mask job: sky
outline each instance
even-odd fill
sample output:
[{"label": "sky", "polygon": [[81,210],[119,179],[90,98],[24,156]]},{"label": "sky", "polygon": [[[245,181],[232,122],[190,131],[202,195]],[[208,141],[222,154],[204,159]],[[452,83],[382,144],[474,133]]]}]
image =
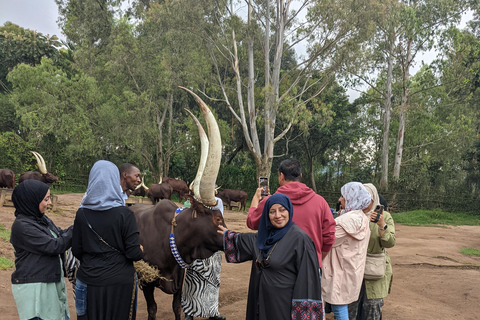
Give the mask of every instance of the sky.
[{"label": "sky", "polygon": [[57,25],[58,13],[58,8],[54,0],[0,0],[0,25],[2,25],[8,21],[12,22],[24,28],[30,29],[50,36],[55,35],[60,39],[65,40],[65,36],[61,34],[61,32]]},{"label": "sky", "polygon": [[[10,21],[22,27],[37,31],[47,35],[55,35],[61,40],[65,40],[65,36],[61,32],[57,24],[58,14],[58,8],[54,0],[0,0],[0,25],[3,25],[5,22]],[[433,61],[436,57],[435,51],[420,54],[417,58],[417,63],[412,69],[412,74],[416,72],[421,66],[421,61],[427,64]],[[348,88],[347,93],[350,97],[350,102],[359,96],[359,92]],[[471,13],[466,16],[465,21],[471,19]],[[464,27],[466,23],[462,22],[460,27]],[[365,88],[359,87],[359,91]]]}]

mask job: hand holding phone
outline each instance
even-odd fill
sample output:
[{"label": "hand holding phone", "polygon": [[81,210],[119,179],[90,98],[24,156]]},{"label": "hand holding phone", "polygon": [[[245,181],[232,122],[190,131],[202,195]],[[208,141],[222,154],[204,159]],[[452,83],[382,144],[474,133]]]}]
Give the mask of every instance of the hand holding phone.
[{"label": "hand holding phone", "polygon": [[373,222],[377,223],[378,222],[380,217],[383,213],[384,209],[384,206],[382,205],[377,205],[374,211],[377,213],[375,220]]},{"label": "hand holding phone", "polygon": [[262,189],[261,195],[262,197],[267,196],[268,196],[268,178],[266,177],[259,177],[259,186],[262,187],[263,191]]}]

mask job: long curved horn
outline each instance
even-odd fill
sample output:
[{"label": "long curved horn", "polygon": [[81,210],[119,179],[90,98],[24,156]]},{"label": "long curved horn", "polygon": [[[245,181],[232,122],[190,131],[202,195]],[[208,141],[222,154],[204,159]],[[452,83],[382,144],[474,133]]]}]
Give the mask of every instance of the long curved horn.
[{"label": "long curved horn", "polygon": [[190,90],[180,86],[180,88],[190,93],[194,97],[204,116],[207,124],[209,141],[208,158],[200,183],[199,191],[202,203],[208,206],[214,206],[217,202],[215,198],[214,189],[220,166],[221,156],[221,140],[219,128],[214,116],[207,105],[202,101],[203,100]]},{"label": "long curved horn", "polygon": [[43,158],[39,153],[32,151],[30,151],[35,157],[36,158],[39,169],[39,171],[43,174],[47,174],[47,171],[44,159]]},{"label": "long curved horn", "polygon": [[150,189],[144,184],[144,177],[142,177],[141,187],[142,186],[143,186],[146,192],[147,191]]},{"label": "long curved horn", "polygon": [[194,116],[192,112],[187,109],[185,109],[190,115],[196,124],[198,129],[201,143],[201,154],[198,168],[196,176],[194,180],[190,185],[190,189],[193,191],[194,195],[200,202],[202,201],[199,190],[200,188],[200,182],[206,165],[209,147],[209,141],[207,136],[201,124],[198,119]]}]

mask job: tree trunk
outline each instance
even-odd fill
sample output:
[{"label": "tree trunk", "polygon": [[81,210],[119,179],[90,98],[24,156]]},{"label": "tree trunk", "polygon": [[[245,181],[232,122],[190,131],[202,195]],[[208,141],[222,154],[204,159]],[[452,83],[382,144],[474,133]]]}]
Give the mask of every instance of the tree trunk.
[{"label": "tree trunk", "polygon": [[382,154],[381,163],[382,173],[380,183],[380,188],[384,190],[388,190],[388,162],[389,148],[389,131],[391,116],[391,105],[392,89],[393,67],[393,49],[394,43],[392,39],[390,50],[388,52],[388,64],[386,84],[385,107],[384,117],[383,122],[383,133]]},{"label": "tree trunk", "polygon": [[317,191],[315,179],[315,174],[314,170],[313,159],[311,158],[309,158],[310,171],[310,175],[312,186],[312,188],[316,193]]},{"label": "tree trunk", "polygon": [[163,126],[165,119],[167,111],[167,107],[165,106],[164,110],[161,116],[160,115],[160,110],[157,110],[156,115],[157,129],[159,134],[157,144],[157,167],[159,180],[155,182],[155,176],[153,176],[154,178],[154,183],[161,182],[164,172],[163,173],[164,165],[164,160],[163,137]]},{"label": "tree trunk", "polygon": [[399,127],[395,157],[395,160],[393,172],[393,180],[398,181],[400,177],[400,170],[402,158],[403,150],[403,146],[406,124],[406,119],[407,105],[409,90],[409,69],[411,62],[411,49],[412,39],[409,39],[407,50],[407,61],[404,70],[404,87],[402,97],[399,119]]},{"label": "tree trunk", "polygon": [[172,141],[172,137],[173,115],[173,93],[169,92],[167,96],[167,107],[169,114],[168,128],[167,147],[167,152],[165,153],[164,166],[164,176],[168,177],[169,173],[169,168],[171,155],[172,153],[171,149]]}]

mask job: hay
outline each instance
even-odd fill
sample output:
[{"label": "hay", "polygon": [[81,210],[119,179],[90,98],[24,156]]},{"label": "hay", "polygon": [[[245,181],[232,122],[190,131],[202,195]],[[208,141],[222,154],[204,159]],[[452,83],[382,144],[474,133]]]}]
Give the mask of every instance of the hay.
[{"label": "hay", "polygon": [[149,263],[143,260],[139,260],[139,261],[134,262],[134,267],[137,273],[139,281],[145,283],[150,283],[155,281],[158,280],[173,281],[173,280],[162,277],[159,269],[155,266],[150,265]]}]

